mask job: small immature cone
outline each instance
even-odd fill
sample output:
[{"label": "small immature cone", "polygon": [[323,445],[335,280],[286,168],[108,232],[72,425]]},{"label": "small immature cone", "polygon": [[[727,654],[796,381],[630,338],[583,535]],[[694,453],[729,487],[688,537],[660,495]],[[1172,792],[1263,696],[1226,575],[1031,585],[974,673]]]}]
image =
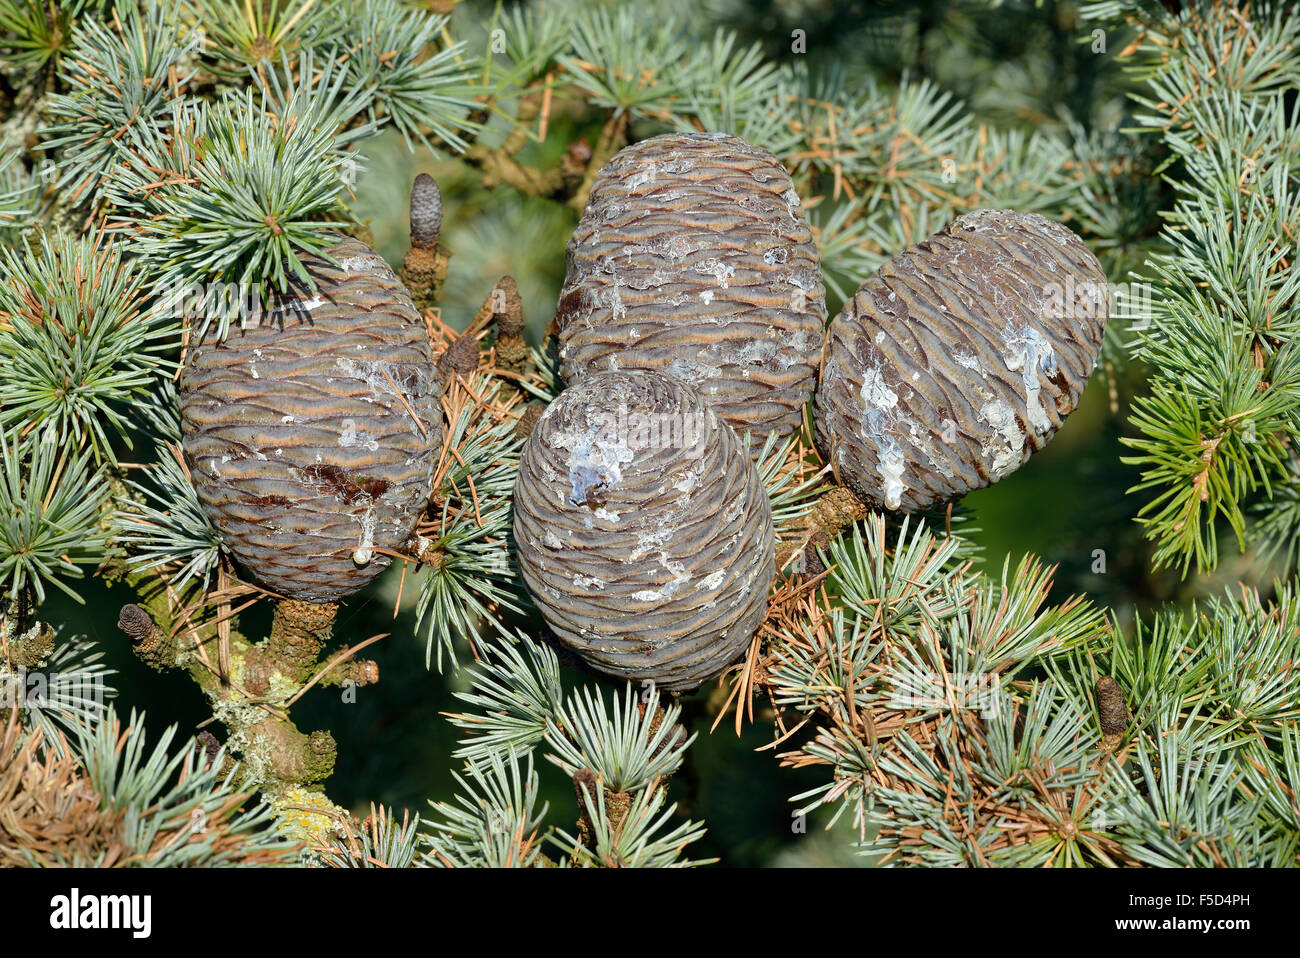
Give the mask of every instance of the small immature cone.
[{"label": "small immature cone", "polygon": [[[221,751],[221,743],[213,733],[205,729],[199,732],[195,737],[196,758],[200,761],[205,769],[212,767]],[[236,758],[228,752],[222,756],[222,763],[218,773],[224,778],[237,770],[239,763]]]},{"label": "small immature cone", "polygon": [[497,364],[505,369],[518,371],[524,367],[530,356],[524,333],[525,325],[521,298],[514,278],[508,275],[501,278],[493,292],[493,318],[498,332],[495,345]]},{"label": "small immature cone", "polygon": [[126,604],[120,609],[118,627],[131,639],[134,650],[138,657],[152,668],[160,671],[174,664],[175,646],[144,609],[135,604]]},{"label": "small immature cone", "polygon": [[1095,687],[1101,728],[1106,740],[1118,739],[1130,724],[1131,718],[1127,708],[1123,689],[1115,679],[1109,676],[1102,676],[1097,682]]},{"label": "small immature cone", "polygon": [[582,844],[590,847],[594,841],[594,832],[588,810],[588,801],[593,812],[598,808],[598,789],[600,789],[599,779],[594,771],[588,768],[576,770],[573,776],[573,781],[578,812],[578,826]]},{"label": "small immature cone", "polygon": [[447,348],[437,361],[437,367],[441,380],[449,383],[452,373],[458,374],[465,379],[478,368],[479,353],[477,340],[471,335],[462,335]]},{"label": "small immature cone", "polygon": [[197,750],[201,752],[206,765],[211,765],[220,751],[220,743],[213,733],[205,729],[199,732],[195,737]]},{"label": "small immature cone", "polygon": [[439,290],[448,270],[448,255],[439,244],[443,213],[441,194],[434,179],[424,172],[415,178],[410,199],[410,225],[411,247],[404,260],[401,278],[409,290],[416,307],[421,313],[436,303]]},{"label": "small immature cone", "polygon": [[872,506],[912,513],[929,509],[1004,478],[1044,446],[1077,404],[1097,360],[1109,308],[1109,292],[1098,260],[1074,232],[1038,214],[987,208],[961,216],[936,234],[897,255],[866,280],[828,328],[814,418],[818,444],[839,479]]},{"label": "small immature cone", "polygon": [[524,321],[522,303],[516,282],[512,276],[506,275],[499,280],[496,289],[500,294],[500,302],[494,297],[494,307],[493,318],[497,325],[498,334],[503,337],[512,336],[522,336],[524,329]]},{"label": "small immature cone", "polygon": [[146,611],[138,605],[132,604],[127,604],[120,609],[118,626],[132,641],[137,643],[146,641],[158,631],[156,625]]},{"label": "small immature cone", "polygon": [[432,250],[438,245],[442,222],[442,200],[440,191],[436,183],[428,173],[421,173],[414,180],[410,200],[410,228],[411,244],[412,248]]},{"label": "small immature cone", "polygon": [[517,438],[526,439],[532,432],[545,409],[544,405],[533,403],[524,407],[515,427],[514,433]]}]

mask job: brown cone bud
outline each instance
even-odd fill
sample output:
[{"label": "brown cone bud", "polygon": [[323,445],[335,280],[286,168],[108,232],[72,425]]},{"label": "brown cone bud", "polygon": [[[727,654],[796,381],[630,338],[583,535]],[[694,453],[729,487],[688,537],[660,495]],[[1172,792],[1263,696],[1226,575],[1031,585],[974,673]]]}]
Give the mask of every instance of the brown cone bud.
[{"label": "brown cone bud", "polygon": [[155,624],[147,612],[137,604],[126,604],[121,609],[119,614],[118,627],[135,643],[143,642],[152,636],[156,628]]},{"label": "brown cone bud", "polygon": [[494,296],[494,309],[493,316],[500,336],[520,336],[524,329],[524,321],[522,303],[516,282],[512,276],[502,276],[493,293],[499,291],[501,295],[501,302]]},{"label": "brown cone bud", "polygon": [[1115,735],[1123,732],[1128,726],[1131,720],[1125,701],[1124,691],[1117,681],[1109,676],[1102,676],[1095,685],[1101,729],[1105,735]]},{"label": "brown cone bud", "polygon": [[443,214],[441,193],[436,183],[428,173],[420,173],[414,180],[410,200],[410,227],[411,247],[419,249],[434,249],[439,241]]},{"label": "brown cone bud", "polygon": [[516,437],[526,439],[532,432],[534,427],[544,411],[545,406],[535,403],[526,406],[521,414],[514,431]]},{"label": "brown cone bud", "polygon": [[445,381],[449,379],[450,373],[454,372],[466,378],[478,368],[479,352],[477,340],[472,336],[463,335],[454,341],[443,353],[436,362],[440,377]]}]

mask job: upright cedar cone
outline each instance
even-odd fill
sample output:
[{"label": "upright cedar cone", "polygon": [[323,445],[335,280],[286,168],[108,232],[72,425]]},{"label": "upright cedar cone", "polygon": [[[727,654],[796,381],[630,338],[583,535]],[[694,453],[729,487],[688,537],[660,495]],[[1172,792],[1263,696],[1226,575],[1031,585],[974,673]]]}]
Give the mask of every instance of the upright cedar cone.
[{"label": "upright cedar cone", "polygon": [[356,591],[388,565],[389,558],[376,550],[399,548],[411,533],[429,497],[441,437],[440,386],[426,329],[407,292],[384,260],[357,240],[341,236],[330,251],[338,267],[312,255],[301,258],[318,285],[316,294],[297,286],[220,342],[200,340],[191,351],[180,380],[184,448],[200,501],[231,552],[262,584],[289,597],[310,602],[332,601]]},{"label": "upright cedar cone", "polygon": [[1101,676],[1096,683],[1095,688],[1099,718],[1102,731],[1108,736],[1121,734],[1127,729],[1131,721],[1122,687],[1112,676]]},{"label": "upright cedar cone", "polygon": [[413,183],[409,204],[410,238],[411,247],[415,249],[435,249],[440,238],[443,215],[443,205],[440,191],[434,179],[428,173],[419,173]]},{"label": "upright cedar cone", "polygon": [[921,511],[1005,477],[1045,444],[1076,405],[1096,362],[1110,305],[1106,279],[1095,256],[1071,230],[1037,214],[982,209],[956,219],[937,234],[894,257],[864,283],[831,324],[825,346],[815,417],[818,443],[842,480],[870,505],[909,512]]},{"label": "upright cedar cone", "polygon": [[797,430],[814,386],[826,317],[825,300],[817,250],[789,174],[771,154],[736,137],[717,133],[675,133],[654,137],[623,149],[597,174],[586,209],[568,247],[566,278],[556,316],[563,376],[570,384],[595,371],[636,369],[664,372],[695,386],[737,432],[755,431],[758,448],[769,431],[783,436]]},{"label": "upright cedar cone", "polygon": [[689,689],[718,674],[745,649],[765,612],[768,589],[774,576],[774,534],[768,499],[757,472],[734,433],[689,385],[656,373],[595,373],[563,392],[542,415],[525,445],[514,495],[514,533],[522,576],[545,620],[561,641],[596,669],[633,680],[652,680],[667,690]]}]

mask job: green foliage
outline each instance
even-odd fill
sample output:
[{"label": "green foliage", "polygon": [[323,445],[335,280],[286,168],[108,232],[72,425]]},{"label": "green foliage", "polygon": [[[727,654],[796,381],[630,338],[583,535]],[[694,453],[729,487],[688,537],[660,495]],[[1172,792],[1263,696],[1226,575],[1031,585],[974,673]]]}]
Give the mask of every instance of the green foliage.
[{"label": "green foliage", "polygon": [[[705,829],[677,814],[667,783],[701,752],[678,703],[630,685],[587,678],[566,693],[558,654],[542,640],[512,557],[511,502],[520,454],[519,401],[550,401],[563,388],[548,344],[538,344],[562,266],[562,246],[597,166],[625,143],[666,130],[728,130],[772,151],[791,172],[818,244],[832,311],[882,262],[963,212],[992,205],[1039,211],[1078,230],[1119,284],[1098,374],[1111,394],[1103,428],[1124,435],[1128,514],[1149,543],[1110,610],[1066,594],[1043,562],[1010,557],[986,570],[965,516],[867,517],[819,541],[825,579],[780,578],[752,658],[726,677],[738,713],[772,715],[779,764],[816,774],[792,799],[794,810],[853,826],[856,852],[890,865],[1157,866],[1296,865],[1300,851],[1294,784],[1300,777],[1300,600],[1294,580],[1260,590],[1265,564],[1288,575],[1300,561],[1300,277],[1293,258],[1300,225],[1300,18],[1283,2],[1147,2],[1060,3],[891,6],[671,2],[663,9],[594,2],[461,5],[451,19],[390,0],[0,2],[0,102],[13,109],[0,131],[0,610],[5,638],[55,636],[38,670],[58,677],[22,720],[52,741],[60,730],[107,813],[122,816],[129,859],[154,865],[293,860],[230,774],[167,731],[151,750],[136,719],[124,733],[104,704],[108,673],[96,644],[44,624],[46,591],[122,549],[130,570],[163,582],[167,595],[211,604],[221,545],[186,475],[173,382],[182,336],[229,336],[238,314],[218,298],[196,313],[178,307],[189,291],[232,284],[265,298],[306,276],[301,260],[358,225],[357,193],[382,193],[376,232],[405,233],[395,205],[410,177],[363,154],[389,129],[422,166],[436,158],[447,204],[443,248],[454,255],[437,319],[463,329],[496,276],[516,274],[534,334],[529,371],[520,382],[485,361],[445,393],[446,434],[430,502],[408,551],[425,666],[477,662],[459,676],[455,794],[414,819],[386,808],[323,839],[318,859],[331,866],[681,866]],[[817,498],[833,479],[805,437],[764,446],[758,461],[781,544],[813,541]],[[1099,679],[1117,682],[1131,720],[1117,731],[1100,703]],[[575,796],[556,821],[548,776]],[[1227,566],[1228,541],[1262,562]],[[193,820],[220,827],[172,842]],[[808,55],[789,49],[792,29],[806,31]],[[701,695],[686,711],[716,712],[717,701]],[[1162,568],[1185,595],[1157,589]],[[475,327],[485,357],[497,340]],[[25,674],[6,659],[0,681]]]},{"label": "green foliage", "polygon": [[[272,291],[286,291],[291,278],[315,290],[315,282],[300,261],[304,254],[323,255],[331,244],[332,231],[343,226],[341,199],[346,187],[343,171],[348,155],[334,143],[339,117],[317,112],[330,106],[327,96],[315,99],[299,113],[287,112],[279,124],[267,122],[267,100],[248,91],[242,96],[230,96],[212,108],[182,107],[175,109],[169,133],[144,141],[138,154],[129,154],[108,194],[116,206],[128,215],[122,230],[132,237],[139,255],[160,277],[156,288],[174,303],[192,283],[222,283],[254,288],[264,302]],[[224,336],[235,316],[230,308],[201,316],[194,334]]]},{"label": "green foliage", "polygon": [[9,279],[0,291],[0,352],[10,359],[0,367],[0,427],[40,431],[45,441],[91,450],[96,459],[116,463],[115,440],[130,446],[130,405],[153,389],[160,373],[172,365],[164,356],[176,346],[175,325],[166,315],[145,305],[147,278],[127,260],[119,246],[61,234],[51,238],[44,234],[23,252],[0,248],[0,273]]},{"label": "green foliage", "polygon": [[1258,502],[1253,505],[1252,512],[1257,518],[1256,524],[1248,528],[1248,537],[1265,561],[1276,561],[1286,568],[1300,568],[1300,460],[1293,454],[1286,464],[1287,474],[1284,480],[1275,487],[1272,500]]},{"label": "green foliage", "polygon": [[38,603],[46,599],[45,585],[53,585],[81,603],[82,599],[62,580],[82,575],[82,566],[103,561],[111,540],[100,516],[110,493],[102,471],[92,465],[89,453],[62,453],[54,435],[42,432],[27,439],[7,438],[0,432],[0,585],[9,599],[15,600],[30,590]]},{"label": "green foliage", "polygon": [[543,75],[555,62],[557,55],[568,47],[572,34],[573,12],[569,6],[550,4],[544,8],[539,5],[520,4],[494,9],[493,28],[503,30],[504,51],[509,66],[499,65],[491,53],[491,38],[489,34],[489,53],[485,67],[485,81],[492,78],[494,89],[504,92],[526,85],[532,80]]},{"label": "green foliage", "polygon": [[[999,581],[972,571],[954,537],[937,537],[923,524],[901,527],[892,546],[882,517],[877,515],[830,546],[827,590],[834,603],[815,612],[796,639],[778,649],[771,674],[775,703],[819,722],[795,751],[781,756],[787,763],[831,766],[828,782],[793,797],[803,815],[821,806],[832,806],[831,825],[847,811],[863,838],[862,852],[904,854],[911,864],[978,863],[995,854],[1031,855],[1023,843],[1003,841],[1004,819],[1022,816],[1042,824],[1046,807],[1067,814],[1058,796],[1080,789],[1082,757],[1095,741],[1082,735],[1082,707],[1075,701],[1052,700],[1049,691],[1024,693],[1016,680],[1055,658],[1099,643],[1106,630],[1101,611],[1077,600],[1044,608],[1050,576],[1035,562],[1025,558],[1014,571],[1005,563]],[[1025,792],[998,790],[1013,763],[1031,760],[1060,771]],[[911,849],[905,837],[913,827],[939,830],[933,848]],[[962,825],[942,796],[949,787],[973,802]],[[1012,741],[1009,730],[1034,719],[1043,727]],[[867,830],[878,830],[875,840],[865,841]],[[1021,754],[1021,746],[1048,750]]]},{"label": "green foliage", "polygon": [[1126,441],[1139,453],[1126,461],[1143,467],[1142,480],[1133,490],[1156,490],[1138,515],[1156,546],[1155,564],[1210,570],[1219,562],[1218,524],[1225,521],[1244,548],[1248,507],[1289,479],[1287,448],[1300,440],[1300,354],[1296,350],[1298,280],[1291,262],[1300,209],[1297,203],[1297,108],[1286,104],[1300,70],[1295,41],[1300,25],[1286,4],[1255,4],[1248,20],[1223,4],[1198,3],[1177,16],[1155,5],[1096,4],[1084,13],[1097,19],[1124,15],[1143,29],[1141,52],[1133,68],[1145,81],[1144,92],[1133,94],[1140,128],[1159,139],[1176,162],[1167,175],[1177,197],[1162,234],[1168,248],[1150,259],[1159,285],[1150,322],[1140,332],[1135,353],[1153,367],[1150,396],[1135,407],[1132,422],[1141,435]]},{"label": "green foliage", "polygon": [[[1010,695],[999,699],[985,720],[986,735],[968,756],[958,736],[943,736],[935,749],[902,732],[880,766],[892,778],[909,783],[908,787],[886,787],[876,792],[878,839],[863,844],[863,852],[908,852],[901,836],[917,831],[927,839],[906,857],[907,863],[941,867],[1001,865],[1023,866],[1109,864],[1104,836],[1096,831],[1096,817],[1105,814],[1107,803],[1079,799],[1089,796],[1088,755],[1092,742],[1082,734],[1083,714],[1071,703],[1063,703],[1036,685],[1023,703]],[[1032,842],[1007,842],[1007,831],[1018,829],[1040,833]]]},{"label": "green foliage", "polygon": [[268,3],[247,4],[218,0],[185,0],[188,14],[202,24],[205,40],[200,50],[206,67],[216,75],[232,80],[242,80],[268,63],[275,63],[299,50],[326,42],[337,33],[334,5],[313,0],[272,0]]},{"label": "green foliage", "polygon": [[365,821],[360,830],[360,836],[333,836],[331,846],[321,854],[323,863],[330,867],[357,868],[405,868],[414,866],[420,853],[421,837],[419,833],[421,818],[404,815],[400,824],[395,818],[391,809],[381,808]]},{"label": "green foliage", "polygon": [[465,43],[450,43],[430,54],[426,53],[444,33],[448,18],[405,9],[395,0],[365,0],[354,5],[354,11],[339,34],[339,49],[332,51],[335,58],[346,57],[350,86],[370,91],[369,115],[372,121],[392,123],[410,148],[414,138],[432,151],[431,135],[457,151],[467,144],[460,134],[467,128],[466,114],[472,107],[470,82],[476,66],[465,54]]},{"label": "green foliage", "polygon": [[464,43],[448,40],[447,17],[410,9],[393,0],[360,0],[356,2],[317,2],[313,0],[275,0],[267,4],[235,4],[214,0],[190,0],[189,5],[205,31],[204,60],[215,74],[236,81],[251,75],[264,80],[278,65],[286,75],[297,72],[306,86],[318,83],[312,64],[338,65],[347,98],[357,105],[356,113],[365,112],[376,130],[391,123],[411,147],[413,138],[432,150],[430,135],[457,150],[466,146],[460,134],[471,127],[467,120],[476,65],[466,54]]},{"label": "green foliage", "polygon": [[73,25],[84,12],[102,5],[102,0],[61,0],[57,3],[51,3],[46,0],[0,0],[0,59],[7,61],[27,73],[35,73],[43,69],[57,71],[63,56],[67,54],[73,40]]},{"label": "green foliage", "polygon": [[[813,475],[803,478],[797,470],[784,468],[800,439],[793,437],[782,442],[773,434],[769,434],[760,451],[756,464],[759,476],[768,495],[775,532],[778,538],[793,536],[801,519],[811,510],[820,477],[812,469]],[[746,442],[753,441],[752,436],[747,433]]]},{"label": "green foliage", "polygon": [[1161,867],[1272,867],[1294,865],[1297,835],[1276,835],[1276,829],[1259,824],[1261,801],[1240,797],[1238,772],[1230,762],[1223,762],[1220,749],[1203,738],[1192,715],[1185,726],[1170,728],[1155,742],[1139,741],[1136,754],[1141,778],[1136,782],[1130,779],[1114,811],[1118,819],[1117,831],[1140,863]]},{"label": "green foliage", "polygon": [[559,714],[562,700],[558,661],[554,651],[520,634],[517,645],[504,644],[493,646],[476,668],[471,691],[457,693],[457,698],[475,708],[475,712],[450,716],[452,724],[467,731],[453,757],[472,760],[484,758],[495,752],[510,749],[523,753],[538,744],[546,734],[551,718]]},{"label": "green foliage", "polygon": [[177,449],[171,447],[144,469],[149,483],[127,481],[131,493],[118,497],[119,510],[114,518],[121,532],[118,541],[128,550],[128,565],[141,572],[165,566],[172,566],[169,581],[179,591],[192,578],[201,581],[205,592],[220,562],[221,539],[204,512]]},{"label": "green foliage", "polygon": [[106,717],[109,703],[116,693],[109,679],[115,672],[105,664],[103,650],[86,638],[55,635],[55,649],[38,668],[13,669],[0,662],[0,704],[21,703],[23,724],[42,730],[45,743],[60,743],[62,734],[75,738],[82,728],[93,726]]},{"label": "green foliage", "polygon": [[[522,588],[509,549],[512,524],[511,500],[522,442],[514,434],[514,420],[495,416],[491,410],[475,403],[465,403],[455,410],[443,443],[458,451],[444,462],[446,466],[433,500],[439,505],[431,516],[432,528],[421,532],[416,546],[427,567],[421,574],[416,631],[426,639],[426,668],[435,660],[441,672],[445,659],[456,668],[455,639],[476,636],[483,621],[503,635],[510,635],[490,606],[517,613],[523,610]],[[475,373],[468,384],[468,393],[480,396],[496,388],[487,377]]]},{"label": "green foliage", "polygon": [[433,867],[533,867],[541,863],[542,849],[536,835],[547,810],[546,804],[537,811],[538,779],[529,755],[522,770],[512,750],[507,754],[495,753],[488,759],[468,764],[464,775],[454,774],[461,791],[454,801],[433,804],[432,831],[426,840],[425,861]]},{"label": "green foliage", "polygon": [[599,689],[593,694],[588,687],[570,698],[554,719],[548,722],[546,741],[555,752],[551,759],[571,777],[584,768],[593,770],[607,789],[620,792],[642,791],[653,782],[671,775],[680,765],[693,737],[687,738],[677,725],[680,708],[671,704],[660,712],[657,692],[650,690],[642,703],[629,683],[621,699],[617,691],[608,712]]},{"label": "green foliage", "polygon": [[39,199],[37,185],[27,173],[22,163],[20,152],[0,149],[0,242],[7,242],[13,239],[33,222]]},{"label": "green foliage", "polygon": [[[245,809],[235,771],[222,774],[223,749],[210,762],[192,740],[171,751],[177,730],[173,725],[162,731],[151,751],[148,745],[142,717],[132,713],[125,730],[112,714],[92,728],[82,728],[75,746],[87,780],[98,796],[101,810],[121,813],[120,837],[132,864],[151,867],[237,866],[253,850],[266,856],[259,863],[288,863],[292,848],[269,827],[272,815],[270,809],[253,799]],[[189,832],[190,840],[178,841],[168,835],[180,829]],[[87,866],[92,862],[67,862]]]},{"label": "green foliage", "polygon": [[666,794],[663,788],[655,786],[637,793],[617,829],[612,826],[604,790],[598,791],[594,800],[588,793],[583,793],[584,811],[594,826],[591,843],[586,843],[562,830],[552,839],[568,858],[568,863],[578,867],[684,868],[709,864],[713,862],[686,860],[679,858],[686,846],[702,837],[704,830],[700,824],[688,821],[670,828],[676,804],[665,808]]},{"label": "green foliage", "polygon": [[61,77],[71,92],[51,94],[46,108],[55,123],[42,131],[46,149],[61,149],[59,187],[74,201],[99,200],[102,182],[123,151],[136,151],[153,136],[168,135],[172,114],[193,74],[183,65],[194,49],[195,38],[155,0],[119,4],[114,8],[120,19],[120,29],[88,17],[78,22]]},{"label": "green foliage", "polygon": [[[571,23],[571,52],[556,55],[556,59],[595,105],[637,117],[651,117],[671,111],[671,106],[688,92],[689,73],[678,65],[687,57],[688,45],[677,33],[675,21],[670,20],[647,32],[632,8],[620,7],[614,14],[602,8],[585,11]],[[627,68],[633,64],[661,64],[662,69],[646,71]]]},{"label": "green foliage", "polygon": [[742,48],[735,34],[718,30],[699,51],[695,60],[687,66],[694,68],[689,78],[686,111],[674,118],[674,125],[683,130],[694,130],[696,122],[708,130],[731,133],[750,142],[761,143],[774,153],[781,154],[794,150],[797,142],[795,131],[784,117],[769,108],[772,101],[783,94],[783,74],[774,64],[765,60],[757,44]]},{"label": "green foliage", "polygon": [[[660,707],[658,693],[651,688],[641,701],[630,682],[608,707],[600,691],[585,687],[564,701],[555,652],[522,636],[518,645],[493,644],[472,678],[472,690],[457,697],[476,708],[475,712],[450,716],[452,723],[467,732],[455,754],[467,760],[464,776],[455,776],[460,790],[453,803],[438,803],[426,859],[433,865],[521,867],[549,864],[583,866],[660,866],[701,864],[678,859],[685,847],[703,836],[703,827],[691,821],[670,827],[676,805],[667,808],[663,780],[678,769],[692,740],[679,723],[679,706]],[[533,751],[543,739],[552,750],[549,760],[577,783],[587,775],[588,786],[579,786],[581,820],[590,832],[577,837],[556,826],[543,831],[547,808],[536,811],[540,783],[533,767]],[[564,855],[557,864],[542,854],[543,839]],[[607,802],[620,804],[618,826],[611,824]]]}]

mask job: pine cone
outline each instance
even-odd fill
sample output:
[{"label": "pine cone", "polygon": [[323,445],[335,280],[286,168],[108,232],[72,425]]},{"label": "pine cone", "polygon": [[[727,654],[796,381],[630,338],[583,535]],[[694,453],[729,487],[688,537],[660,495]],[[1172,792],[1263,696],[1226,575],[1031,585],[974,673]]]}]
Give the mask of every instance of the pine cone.
[{"label": "pine cone", "polygon": [[960,217],[933,236],[893,258],[867,280],[830,325],[815,413],[818,443],[842,480],[868,504],[909,512],[920,511],[995,482],[1016,469],[1047,442],[1076,405],[1096,362],[1109,309],[1109,293],[1098,260],[1072,231],[1037,214],[982,209]]},{"label": "pine cone", "polygon": [[568,269],[556,316],[563,376],[570,384],[597,370],[660,370],[696,387],[738,433],[756,432],[755,452],[768,432],[785,435],[800,429],[804,406],[813,391],[826,316],[825,299],[817,251],[789,174],[771,154],[731,135],[712,133],[671,133],[646,140],[621,150],[597,175],[586,210],[568,246]]},{"label": "pine cone", "polygon": [[289,597],[311,602],[332,601],[356,591],[388,565],[389,559],[375,550],[396,548],[407,539],[427,502],[441,436],[440,388],[427,332],[406,291],[386,262],[361,242],[342,237],[330,252],[341,264],[333,267],[313,255],[302,258],[319,287],[315,294],[300,286],[218,342],[200,342],[191,352],[180,381],[184,447],[201,503],[231,552],[262,584]]},{"label": "pine cone", "polygon": [[546,622],[564,644],[600,671],[635,680],[652,680],[667,690],[689,689],[718,674],[744,650],[765,613],[768,589],[774,576],[774,535],[768,499],[756,470],[733,432],[689,385],[656,373],[595,373],[563,392],[541,417],[525,445],[514,495],[514,533],[522,576]]}]

